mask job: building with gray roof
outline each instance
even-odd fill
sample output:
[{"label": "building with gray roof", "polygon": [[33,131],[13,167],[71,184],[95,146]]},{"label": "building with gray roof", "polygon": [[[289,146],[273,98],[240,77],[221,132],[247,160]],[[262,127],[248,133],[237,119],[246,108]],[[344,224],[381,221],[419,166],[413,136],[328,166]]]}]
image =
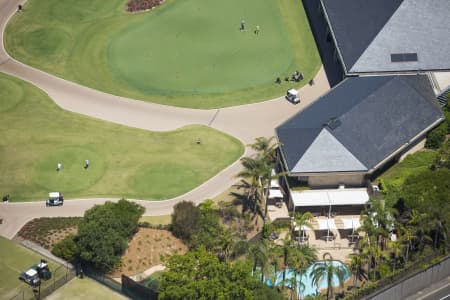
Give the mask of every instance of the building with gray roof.
[{"label": "building with gray roof", "polygon": [[311,105],[275,129],[276,134],[281,144],[280,149],[283,165],[288,174],[306,181],[313,187],[328,187],[342,184],[360,187],[371,174],[393,159],[397,159],[405,152],[424,138],[427,132],[444,120],[431,85],[426,75],[405,75],[401,76],[372,76],[347,78]]},{"label": "building with gray roof", "polygon": [[450,0],[320,0],[322,9],[326,18],[332,38],[336,47],[336,51],[346,75],[355,75],[389,73],[405,74],[410,72],[415,73],[429,71],[450,71],[450,41],[448,37],[450,30]]}]

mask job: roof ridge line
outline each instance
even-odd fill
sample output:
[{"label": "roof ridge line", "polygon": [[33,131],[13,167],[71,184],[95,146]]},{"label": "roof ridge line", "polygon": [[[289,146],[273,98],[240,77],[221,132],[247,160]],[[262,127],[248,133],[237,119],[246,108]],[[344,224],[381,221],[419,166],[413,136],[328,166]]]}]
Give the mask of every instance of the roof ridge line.
[{"label": "roof ridge line", "polygon": [[350,69],[349,72],[352,72],[353,67],[354,67],[363,56],[368,50],[380,34],[392,19],[394,16],[398,11],[405,1],[403,0],[402,0],[400,4],[395,10],[392,14],[384,24],[380,31],[378,31],[378,32],[371,41],[355,62]]}]

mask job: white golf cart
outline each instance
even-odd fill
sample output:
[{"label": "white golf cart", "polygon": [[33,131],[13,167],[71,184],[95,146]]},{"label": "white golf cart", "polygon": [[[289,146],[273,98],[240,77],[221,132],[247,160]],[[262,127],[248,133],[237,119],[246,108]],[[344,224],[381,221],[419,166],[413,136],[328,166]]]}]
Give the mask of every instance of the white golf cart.
[{"label": "white golf cart", "polygon": [[20,274],[19,279],[34,287],[39,286],[41,282],[41,280],[36,270],[31,268],[27,271]]},{"label": "white golf cart", "polygon": [[285,98],[289,101],[295,104],[301,103],[300,102],[300,98],[298,96],[298,91],[294,89],[288,89]]},{"label": "white golf cart", "polygon": [[50,192],[49,195],[48,199],[46,202],[46,206],[62,206],[64,201],[62,193],[58,192]]}]

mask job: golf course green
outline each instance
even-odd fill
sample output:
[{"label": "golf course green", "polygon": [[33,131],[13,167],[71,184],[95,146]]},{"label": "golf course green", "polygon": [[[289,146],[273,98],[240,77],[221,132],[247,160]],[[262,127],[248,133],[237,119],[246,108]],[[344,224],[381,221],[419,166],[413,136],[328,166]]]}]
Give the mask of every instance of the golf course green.
[{"label": "golf course green", "polygon": [[[81,0],[77,1],[59,0],[29,0],[24,7],[24,11],[16,14],[7,26],[5,34],[5,46],[9,54],[18,60],[56,75],[105,92],[137,99],[169,105],[198,108],[216,108],[268,100],[283,95],[286,89],[302,85],[315,75],[320,66],[320,60],[302,4],[301,0],[169,0],[151,11],[134,14],[125,13],[125,0]],[[289,82],[275,83],[276,78],[288,77],[297,69],[306,77],[301,83]],[[241,20],[245,20],[245,31],[240,31]],[[259,33],[255,32],[257,25],[260,29]]]},{"label": "golf course green", "polygon": [[[30,84],[0,73],[0,156],[0,195],[10,194],[11,201],[46,200],[48,193],[54,191],[63,192],[66,198],[107,197],[119,197],[154,200],[167,199],[184,193],[196,187],[236,160],[243,154],[244,148],[240,142],[232,137],[204,126],[191,126],[168,132],[152,132],[109,123],[62,110],[43,92]],[[87,158],[90,162],[89,168],[84,170],[84,162]],[[57,173],[56,168],[58,162],[62,163],[62,170]],[[203,143],[196,144],[199,137]]]}]

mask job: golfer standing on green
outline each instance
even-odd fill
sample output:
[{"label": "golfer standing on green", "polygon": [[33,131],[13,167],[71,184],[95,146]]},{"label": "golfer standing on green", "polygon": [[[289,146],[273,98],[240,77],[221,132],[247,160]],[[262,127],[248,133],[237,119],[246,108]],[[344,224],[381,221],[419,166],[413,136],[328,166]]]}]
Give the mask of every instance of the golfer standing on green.
[{"label": "golfer standing on green", "polygon": [[245,20],[243,19],[242,18],[240,26],[240,30],[241,32],[245,30]]}]

